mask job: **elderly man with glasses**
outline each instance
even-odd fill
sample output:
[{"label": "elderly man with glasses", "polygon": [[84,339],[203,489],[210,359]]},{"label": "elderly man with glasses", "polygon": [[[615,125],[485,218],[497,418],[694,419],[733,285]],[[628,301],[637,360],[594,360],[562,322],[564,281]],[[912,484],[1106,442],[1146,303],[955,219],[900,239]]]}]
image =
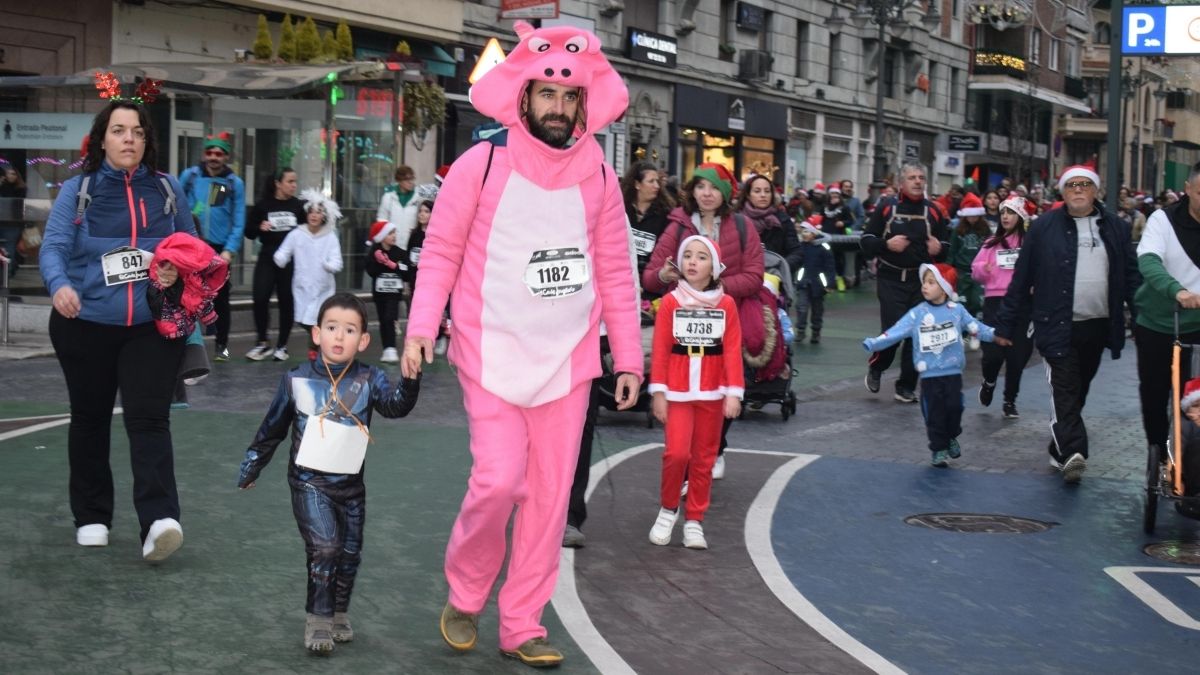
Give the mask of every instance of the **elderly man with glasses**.
[{"label": "elderly man with glasses", "polygon": [[[179,179],[188,200],[188,205],[195,219],[198,234],[230,265],[242,246],[246,215],[244,182],[227,165],[231,152],[231,136],[224,132],[206,138],[204,145],[204,157],[200,163],[183,171]],[[228,342],[231,322],[230,309],[230,284],[226,283],[213,302],[218,317],[215,323],[216,334],[215,361],[229,361]]]},{"label": "elderly man with glasses", "polygon": [[1097,199],[1100,183],[1097,173],[1084,165],[1066,168],[1057,185],[1065,204],[1040,216],[1028,230],[995,326],[997,336],[1011,339],[1014,328],[1031,319],[1034,342],[1044,359],[1052,392],[1050,463],[1061,472],[1065,483],[1079,483],[1086,468],[1090,448],[1081,412],[1106,347],[1118,359],[1125,342],[1125,305],[1135,314],[1133,296],[1141,282],[1129,225]]}]

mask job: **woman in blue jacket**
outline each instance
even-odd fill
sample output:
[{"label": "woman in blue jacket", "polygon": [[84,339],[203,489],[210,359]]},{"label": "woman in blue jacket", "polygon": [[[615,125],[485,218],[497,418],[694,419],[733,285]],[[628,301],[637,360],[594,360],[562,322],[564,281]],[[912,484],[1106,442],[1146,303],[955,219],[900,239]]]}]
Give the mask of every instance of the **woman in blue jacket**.
[{"label": "woman in blue jacket", "polygon": [[[147,297],[153,253],[160,241],[176,232],[196,233],[179,184],[172,177],[155,172],[156,144],[148,113],[139,105],[121,99],[108,104],[93,120],[82,174],[65,182],[49,216],[39,261],[43,279],[54,303],[48,330],[67,383],[72,414],[68,435],[70,500],[79,546],[107,546],[114,505],[114,490],[109,460],[112,411],[116,393],[120,391],[134,480],[133,490],[145,560],[160,561],[176,550],[182,542],[168,411],[185,340],[166,340],[158,334]],[[168,263],[158,266],[159,282],[174,287],[178,271]]]}]

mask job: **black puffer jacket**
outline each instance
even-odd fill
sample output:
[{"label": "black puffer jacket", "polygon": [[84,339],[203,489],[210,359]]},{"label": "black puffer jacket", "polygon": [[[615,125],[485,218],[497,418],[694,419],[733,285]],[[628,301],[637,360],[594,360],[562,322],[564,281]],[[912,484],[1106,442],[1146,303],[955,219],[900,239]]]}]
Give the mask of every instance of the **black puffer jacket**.
[{"label": "black puffer jacket", "polygon": [[[1078,238],[1075,220],[1063,206],[1046,212],[1031,225],[1024,238],[1013,276],[996,321],[996,335],[1011,339],[1013,328],[1032,320],[1035,344],[1045,358],[1060,358],[1068,354],[1071,339]],[[1134,294],[1141,282],[1129,225],[1096,202],[1099,213],[1097,227],[1108,256],[1108,301],[1110,324],[1108,346],[1114,359],[1118,359],[1125,342],[1124,305],[1136,316]]]}]

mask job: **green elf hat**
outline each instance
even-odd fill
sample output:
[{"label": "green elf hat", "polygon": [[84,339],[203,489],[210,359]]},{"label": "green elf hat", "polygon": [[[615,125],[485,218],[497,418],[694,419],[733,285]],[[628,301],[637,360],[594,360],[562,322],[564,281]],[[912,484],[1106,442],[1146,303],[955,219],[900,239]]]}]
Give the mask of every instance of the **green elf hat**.
[{"label": "green elf hat", "polygon": [[232,138],[228,132],[221,132],[218,134],[206,136],[203,147],[206,150],[214,147],[222,150],[227,154],[231,154]]},{"label": "green elf hat", "polygon": [[733,190],[733,176],[725,166],[717,163],[703,163],[693,173],[693,178],[702,178],[708,181],[718,188],[723,195],[726,203],[730,202]]}]

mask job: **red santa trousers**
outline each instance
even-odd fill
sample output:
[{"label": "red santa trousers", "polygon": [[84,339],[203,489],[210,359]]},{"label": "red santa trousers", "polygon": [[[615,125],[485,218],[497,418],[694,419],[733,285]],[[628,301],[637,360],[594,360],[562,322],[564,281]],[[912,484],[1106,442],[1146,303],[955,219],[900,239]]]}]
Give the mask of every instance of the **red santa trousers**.
[{"label": "red santa trousers", "polygon": [[661,506],[670,509],[678,508],[685,470],[689,486],[685,516],[687,520],[703,520],[710,502],[712,469],[717,457],[724,415],[724,400],[705,401],[668,402],[668,413],[665,428],[665,446],[662,463],[661,494]]}]

